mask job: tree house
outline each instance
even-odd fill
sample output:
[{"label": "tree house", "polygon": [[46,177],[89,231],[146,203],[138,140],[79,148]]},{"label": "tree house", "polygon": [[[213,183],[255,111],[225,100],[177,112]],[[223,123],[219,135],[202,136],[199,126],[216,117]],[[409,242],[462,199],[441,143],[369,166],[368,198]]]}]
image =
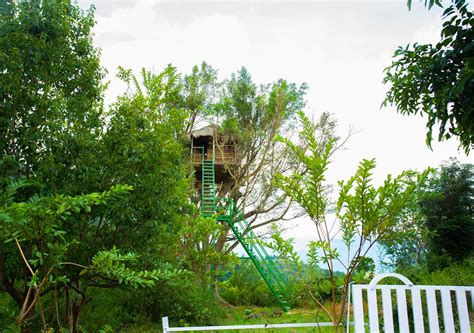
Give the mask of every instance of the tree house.
[{"label": "tree house", "polygon": [[235,183],[231,173],[237,171],[241,161],[237,142],[220,133],[219,126],[210,125],[191,132],[191,155],[196,174],[196,187],[201,193],[201,215],[205,217],[216,216],[216,220],[221,223],[226,224],[233,233],[251,260],[284,311],[289,310],[289,289],[285,278],[277,265],[261,243],[243,214],[232,199],[225,197]]},{"label": "tree house", "polygon": [[237,146],[237,143],[233,140],[220,133],[220,128],[215,125],[210,125],[191,132],[191,145],[192,161],[195,167],[197,184],[196,185],[198,189],[202,189],[203,167],[205,170],[205,164],[203,160],[207,163],[213,162],[214,168],[214,180],[216,187],[216,191],[220,196],[224,196],[231,188],[234,182],[230,173],[237,168],[240,162]]}]

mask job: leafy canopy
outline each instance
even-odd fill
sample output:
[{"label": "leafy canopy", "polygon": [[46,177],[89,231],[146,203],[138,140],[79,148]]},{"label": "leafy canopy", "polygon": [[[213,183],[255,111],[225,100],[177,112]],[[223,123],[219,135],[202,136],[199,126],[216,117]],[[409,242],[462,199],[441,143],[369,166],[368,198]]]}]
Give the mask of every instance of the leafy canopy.
[{"label": "leafy canopy", "polygon": [[[431,147],[434,128],[438,131],[438,142],[454,137],[458,138],[463,149],[467,155],[474,144],[474,21],[473,13],[468,9],[468,3],[463,0],[457,0],[443,12],[444,22],[440,40],[436,45],[416,43],[412,46],[400,47],[394,52],[394,59],[391,65],[385,69],[385,77],[382,83],[391,85],[383,102],[383,106],[394,105],[399,113],[410,115],[420,114],[427,117],[427,126],[426,144]],[[428,5],[430,7],[439,1],[430,1]]]},{"label": "leafy canopy", "polygon": [[445,267],[455,262],[460,262],[474,255],[474,218],[474,166],[470,164],[462,164],[454,160],[441,166],[436,174],[430,180],[428,190],[432,193],[423,199],[420,204],[422,212],[426,220],[426,228],[428,232],[428,265],[431,270]]},{"label": "leafy canopy", "polygon": [[51,152],[61,150],[61,143],[68,139],[71,145],[75,145],[78,140],[98,125],[97,107],[102,97],[102,80],[104,72],[99,63],[99,50],[93,47],[92,42],[91,30],[94,25],[93,10],[84,11],[66,1],[46,1],[34,0],[17,3],[3,2],[0,6],[0,110],[0,152],[2,161],[0,168],[17,177],[29,175]]},{"label": "leafy canopy", "polygon": [[[310,121],[302,111],[298,113],[301,125],[300,143],[296,144],[287,138],[276,137],[290,149],[296,159],[305,165],[305,172],[291,172],[279,175],[279,187],[302,208],[315,224],[316,240],[310,243],[310,258],[313,268],[318,260],[328,268],[331,285],[331,307],[327,312],[336,327],[342,322],[349,285],[360,264],[364,262],[368,252],[377,241],[390,237],[390,231],[399,219],[404,217],[406,207],[416,198],[414,192],[427,176],[429,170],[413,178],[411,172],[404,172],[396,177],[388,176],[382,185],[377,187],[373,184],[372,177],[375,166],[375,160],[364,160],[360,163],[354,176],[347,181],[339,181],[339,194],[335,207],[331,203],[330,190],[325,178],[332,154],[335,150],[337,138],[331,137],[321,140],[318,134],[318,126]],[[348,258],[343,258],[337,250],[333,241],[339,234],[347,245]],[[338,262],[345,268],[344,281],[340,290],[338,287],[337,278],[334,263]],[[339,224],[327,218],[334,208]],[[335,303],[342,301],[342,306],[338,308]]]},{"label": "leafy canopy", "polygon": [[474,210],[474,172],[472,164],[460,164],[455,158],[443,164],[431,174],[417,194],[418,200],[406,208],[406,219],[400,219],[392,231],[393,237],[382,241],[384,264],[387,268],[403,273],[423,272],[428,273],[444,269],[455,264],[461,265],[474,257],[474,247],[472,243],[474,236],[474,221],[472,217]]},{"label": "leafy canopy", "polygon": [[[102,80],[105,72],[99,63],[100,51],[92,45],[93,9],[84,11],[69,1],[34,1],[24,2],[1,2],[0,10],[0,144],[0,292],[8,292],[21,311],[18,322],[27,324],[41,321],[46,331],[46,322],[66,323],[70,331],[77,330],[82,307],[96,294],[92,290],[103,287],[156,285],[157,279],[169,281],[168,276],[181,276],[182,260],[188,253],[180,247],[180,232],[187,219],[192,219],[193,209],[189,203],[190,171],[181,139],[186,128],[182,95],[183,85],[179,76],[171,66],[158,75],[144,74],[137,90],[119,97],[108,113],[104,112]],[[123,70],[122,79],[132,79]],[[45,299],[51,303],[43,307]]]}]

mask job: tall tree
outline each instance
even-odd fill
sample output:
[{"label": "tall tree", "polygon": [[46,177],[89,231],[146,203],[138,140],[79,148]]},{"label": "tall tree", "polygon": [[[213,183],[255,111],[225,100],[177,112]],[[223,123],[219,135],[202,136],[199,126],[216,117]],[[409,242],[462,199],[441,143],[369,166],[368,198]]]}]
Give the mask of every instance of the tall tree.
[{"label": "tall tree", "polygon": [[474,166],[470,164],[462,164],[452,159],[450,162],[442,165],[431,181],[429,187],[433,194],[421,201],[421,209],[426,218],[426,228],[428,232],[428,264],[430,269],[436,269],[445,267],[455,262],[459,262],[474,255],[474,246],[473,242],[474,236]]},{"label": "tall tree", "polygon": [[[411,115],[421,114],[427,118],[427,131],[426,142],[430,147],[433,136],[433,128],[438,130],[438,141],[442,141],[454,136],[458,138],[463,149],[467,155],[474,144],[474,49],[473,45],[474,35],[474,25],[473,14],[468,7],[468,3],[464,0],[455,0],[443,13],[443,28],[441,32],[441,39],[436,45],[416,43],[412,46],[400,47],[394,53],[394,60],[390,66],[385,69],[386,74],[383,82],[391,86],[382,105],[394,105],[399,113]],[[430,8],[435,3],[439,5],[440,1],[431,0],[424,3]]]},{"label": "tall tree", "polygon": [[[178,77],[169,70],[156,77],[144,76],[146,90],[135,95],[122,95],[107,114],[103,113],[101,80],[104,72],[99,63],[99,50],[92,45],[93,10],[83,11],[76,5],[61,1],[38,1],[2,4],[0,27],[0,96],[0,134],[0,159],[1,195],[5,194],[12,177],[18,180],[24,178],[34,185],[20,190],[12,199],[14,208],[43,197],[40,207],[45,214],[25,215],[31,231],[18,238],[23,254],[33,271],[40,269],[47,284],[39,296],[54,291],[55,306],[47,314],[59,326],[66,322],[71,332],[77,330],[81,310],[93,295],[94,288],[113,287],[126,280],[121,274],[138,270],[156,271],[152,275],[166,276],[179,261],[179,236],[188,212],[193,210],[188,203],[190,184],[183,146],[175,141],[183,135],[185,120],[179,113],[181,83],[173,84]],[[18,248],[14,242],[0,245],[1,292],[9,291],[13,285],[22,297],[28,300],[28,286],[35,277],[18,253]],[[88,208],[86,197],[80,195],[90,193],[94,199],[122,183],[128,183],[134,187],[127,200],[113,205],[103,204]],[[120,248],[143,256],[140,261],[133,261],[133,270],[129,271],[121,262],[133,260],[133,255],[119,253]],[[56,269],[54,275],[66,277],[60,281],[56,279],[49,280],[49,268]],[[114,268],[114,274],[96,271],[98,266]],[[13,237],[2,233],[2,242]],[[10,203],[1,209],[11,211]],[[0,214],[3,222],[9,216]],[[60,265],[61,261],[75,264]],[[23,218],[17,217],[17,226]],[[58,197],[67,199],[54,201]]]},{"label": "tall tree", "polygon": [[[301,131],[301,144],[296,144],[286,138],[278,137],[291,151],[293,155],[305,165],[307,169],[305,173],[293,172],[280,176],[280,186],[296,203],[302,207],[315,226],[315,241],[311,242],[309,250],[311,261],[317,258],[328,268],[331,287],[331,306],[327,313],[334,324],[334,332],[338,331],[344,315],[349,285],[359,266],[376,242],[391,237],[390,230],[405,213],[405,207],[415,200],[414,192],[426,176],[426,172],[412,179],[410,172],[404,172],[396,177],[388,176],[382,185],[377,187],[372,184],[372,176],[376,160],[362,160],[354,176],[347,181],[339,181],[339,194],[335,208],[331,202],[325,177],[330,161],[331,155],[334,151],[336,139],[320,140],[317,127],[300,111]],[[334,246],[334,239],[339,235],[347,247],[348,258],[343,258]],[[344,282],[340,290],[336,284],[335,262],[340,263],[344,269]],[[329,212],[334,208],[339,221],[339,228],[335,221],[328,219]],[[340,298],[341,307],[336,306]]]},{"label": "tall tree", "polygon": [[387,268],[402,271],[411,269],[434,270],[442,269],[454,263],[460,263],[474,255],[474,248],[472,241],[474,234],[474,170],[472,164],[462,164],[453,159],[443,164],[430,176],[417,194],[417,200],[411,205],[406,207],[405,219],[400,219],[391,231],[394,236],[382,242],[383,254],[386,260]]},{"label": "tall tree", "polygon": [[180,230],[189,218],[197,213],[189,200],[192,188],[191,168],[187,150],[182,141],[185,134],[187,113],[182,106],[182,80],[174,67],[169,66],[156,75],[143,70],[141,77],[135,78],[130,72],[123,69],[119,70],[119,77],[130,84],[128,92],[118,98],[107,114],[108,124],[99,146],[102,150],[97,153],[97,171],[101,181],[101,185],[106,187],[116,183],[126,183],[133,186],[135,190],[131,193],[127,204],[123,206],[121,211],[113,212],[106,218],[115,221],[120,227],[116,230],[110,230],[111,234],[99,237],[107,237],[140,251],[145,256],[143,263],[152,264],[154,260],[176,262],[179,256]]},{"label": "tall tree", "polygon": [[[304,83],[300,86],[283,80],[279,80],[272,84],[259,86],[253,82],[249,72],[244,67],[225,82],[220,94],[220,99],[215,108],[217,116],[214,118],[222,128],[222,134],[231,138],[236,143],[240,164],[235,168],[231,166],[227,168],[231,176],[232,181],[221,191],[221,195],[225,195],[233,199],[253,229],[259,228],[274,222],[299,214],[298,210],[290,210],[291,204],[286,195],[275,186],[275,178],[277,174],[286,172],[291,169],[301,169],[302,165],[290,155],[282,144],[273,140],[276,135],[290,137],[298,135],[295,130],[296,120],[296,112],[304,108],[305,104],[304,97],[307,87]],[[224,236],[217,244],[218,249],[222,248],[226,239]],[[234,242],[226,251],[231,251],[239,242]],[[334,125],[329,119],[325,125],[329,128]]]},{"label": "tall tree", "polygon": [[[73,164],[79,149],[88,145],[91,137],[100,125],[99,110],[102,93],[101,82],[104,72],[99,63],[99,51],[92,46],[91,28],[94,24],[92,9],[84,12],[77,7],[66,2],[35,1],[26,2],[2,2],[0,14],[0,44],[2,48],[0,54],[0,108],[2,112],[0,116],[0,174],[3,186],[8,183],[7,178],[12,177],[16,179],[26,178],[34,180],[36,186],[21,194],[23,199],[29,199],[35,194],[50,194],[56,192],[58,185],[57,179],[62,177],[64,184]],[[1,246],[0,266],[5,269],[3,282],[9,281],[21,290],[28,282],[29,271],[21,261],[4,261],[18,250],[11,244]],[[24,250],[25,257],[31,260],[38,241],[30,238],[29,243]]]},{"label": "tall tree", "polygon": [[[419,203],[432,195],[429,185],[430,179],[433,177],[434,169],[430,168],[428,170],[429,174],[424,183],[421,182],[414,193],[415,199],[411,201],[405,206],[404,213],[392,226],[389,232],[392,235],[380,241],[382,261],[381,262],[383,269],[400,272],[411,267],[426,267],[426,263],[428,250],[428,241],[430,236],[430,232],[426,227],[426,217]],[[416,177],[417,172],[413,172],[411,177]]]}]

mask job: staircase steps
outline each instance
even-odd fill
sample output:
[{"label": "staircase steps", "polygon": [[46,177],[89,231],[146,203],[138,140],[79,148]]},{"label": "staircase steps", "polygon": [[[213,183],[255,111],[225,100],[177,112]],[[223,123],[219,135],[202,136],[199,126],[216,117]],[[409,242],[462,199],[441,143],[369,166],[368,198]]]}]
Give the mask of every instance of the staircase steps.
[{"label": "staircase steps", "polygon": [[214,160],[206,160],[205,161],[203,157],[202,166],[202,192],[201,209],[201,213],[204,217],[208,217],[214,215],[216,211],[217,198],[216,197],[215,175],[214,166]]},{"label": "staircase steps", "polygon": [[[243,215],[238,209],[233,201],[229,199],[226,205],[225,212],[217,218],[218,220],[227,223],[232,230],[249,257],[252,261],[260,274],[284,311],[288,311],[290,308],[288,301],[289,297],[289,292],[286,280],[280,271],[278,266],[262,245],[258,242],[258,238],[249,226]],[[242,232],[246,232],[245,236]]]},{"label": "staircase steps", "polygon": [[[230,199],[222,199],[221,202],[225,203],[224,210],[217,218],[217,220],[227,224],[238,240],[255,266],[257,270],[284,311],[288,311],[290,308],[288,301],[289,297],[289,292],[286,280],[283,276],[278,266],[259,241],[258,237],[254,233],[242,213],[237,207],[234,201]],[[202,164],[202,187],[201,216],[208,217],[215,215],[217,211],[218,200],[216,192],[215,176],[214,159],[210,160],[205,160],[203,155]]]}]

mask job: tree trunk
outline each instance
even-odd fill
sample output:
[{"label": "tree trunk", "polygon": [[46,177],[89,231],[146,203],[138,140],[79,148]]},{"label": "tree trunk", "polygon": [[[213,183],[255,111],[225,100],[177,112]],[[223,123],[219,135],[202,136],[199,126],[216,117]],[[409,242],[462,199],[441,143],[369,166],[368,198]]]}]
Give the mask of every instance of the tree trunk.
[{"label": "tree trunk", "polygon": [[82,308],[88,301],[84,293],[76,291],[79,290],[80,286],[79,282],[77,282],[77,290],[73,290],[70,285],[65,287],[66,305],[66,322],[70,333],[76,333],[79,325],[79,321]]},{"label": "tree trunk", "polygon": [[32,310],[27,313],[25,317],[21,323],[19,323],[21,326],[21,333],[32,333],[34,332],[32,324],[34,317],[34,312],[35,314],[34,307]]},{"label": "tree trunk", "polygon": [[214,269],[214,274],[211,278],[213,281],[213,290],[214,298],[215,302],[216,302],[227,307],[232,307],[232,305],[224,300],[220,295],[219,290],[219,288],[217,276],[218,266],[215,266]]}]

